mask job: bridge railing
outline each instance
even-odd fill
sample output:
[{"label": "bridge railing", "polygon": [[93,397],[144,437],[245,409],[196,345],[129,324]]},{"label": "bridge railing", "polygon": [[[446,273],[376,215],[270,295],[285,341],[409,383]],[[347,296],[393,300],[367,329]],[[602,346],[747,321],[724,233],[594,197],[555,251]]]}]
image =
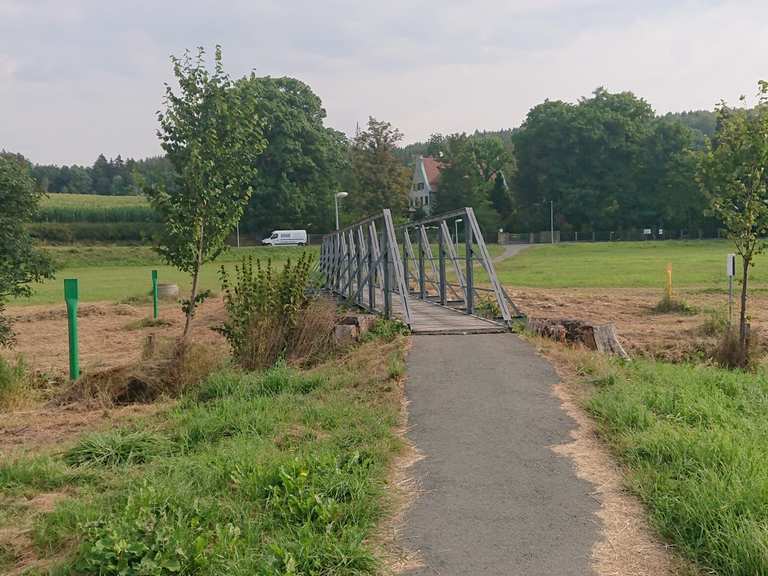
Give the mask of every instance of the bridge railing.
[{"label": "bridge railing", "polygon": [[389,209],[343,229],[326,235],[321,244],[320,269],[324,276],[326,289],[369,311],[392,317],[395,305],[409,327],[413,321],[413,300],[417,299],[457,310],[470,315],[494,316],[494,320],[509,324],[513,315],[519,315],[497,278],[491,257],[472,208],[466,208],[395,226]]},{"label": "bridge railing", "polygon": [[412,324],[411,309],[394,225],[390,209],[385,208],[382,212],[343,229],[326,235],[323,239],[319,265],[325,279],[326,289],[345,298],[351,303],[389,318],[393,316],[393,294],[397,294],[403,319],[408,325]]},{"label": "bridge railing", "polygon": [[[513,315],[519,315],[498,279],[473,208],[467,207],[438,215],[402,225],[397,232],[403,243],[403,260],[404,275],[410,292],[419,298],[458,309],[468,314],[476,315],[479,311],[486,315],[493,314],[508,324]],[[478,279],[490,287],[478,285],[476,275],[480,271],[486,276]]]}]

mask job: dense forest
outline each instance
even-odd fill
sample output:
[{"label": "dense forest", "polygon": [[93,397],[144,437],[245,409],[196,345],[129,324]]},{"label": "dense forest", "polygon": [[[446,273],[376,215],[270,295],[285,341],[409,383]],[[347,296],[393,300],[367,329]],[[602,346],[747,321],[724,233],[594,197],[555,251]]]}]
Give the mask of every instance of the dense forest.
[{"label": "dense forest", "polygon": [[[351,139],[325,125],[325,111],[319,98],[306,83],[291,78],[251,77],[238,80],[237,88],[257,94],[268,148],[258,158],[258,175],[252,183],[254,193],[241,228],[258,235],[277,228],[306,228],[312,233],[326,232],[333,224],[333,195],[340,190],[349,192],[341,217],[348,222],[381,207],[391,207],[401,218],[414,217],[406,208],[412,168],[420,155],[441,156],[445,166],[434,208],[444,211],[466,205],[474,206],[484,228],[523,232],[548,228],[550,203],[554,204],[558,229],[581,232],[654,228],[685,230],[712,230],[717,227],[695,178],[698,161],[716,130],[716,115],[708,110],[656,115],[649,103],[629,92],[611,93],[601,88],[575,103],[548,100],[533,107],[519,128],[433,136],[426,142],[401,145],[403,134],[389,123],[370,118],[366,127]],[[176,179],[170,164],[163,156],[136,160],[99,156],[92,166],[31,165],[31,175],[44,192],[110,195],[136,195],[147,185],[176,186]]]}]

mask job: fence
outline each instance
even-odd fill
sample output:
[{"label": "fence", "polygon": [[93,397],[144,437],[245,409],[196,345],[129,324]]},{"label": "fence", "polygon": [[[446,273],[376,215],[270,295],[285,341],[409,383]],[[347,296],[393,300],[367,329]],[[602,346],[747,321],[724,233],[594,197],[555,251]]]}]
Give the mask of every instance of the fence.
[{"label": "fence", "polygon": [[[712,230],[677,230],[655,229],[633,229],[629,230],[588,232],[561,231],[554,230],[554,242],[602,242],[625,241],[670,240],[692,240],[721,239],[725,238],[724,232],[718,229]],[[530,243],[552,243],[551,231],[547,231],[518,233],[499,232],[497,240],[499,244]]]}]

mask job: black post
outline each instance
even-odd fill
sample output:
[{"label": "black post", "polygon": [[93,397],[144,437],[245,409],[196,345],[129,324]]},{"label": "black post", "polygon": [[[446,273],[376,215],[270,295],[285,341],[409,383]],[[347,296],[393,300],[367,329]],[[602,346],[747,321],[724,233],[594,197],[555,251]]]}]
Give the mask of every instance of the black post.
[{"label": "black post", "polygon": [[[439,290],[440,304],[444,306],[447,305],[446,269],[445,262],[446,251],[445,246],[446,239],[443,231],[443,227],[439,226],[438,230],[439,256]],[[447,241],[451,241],[449,237]]]},{"label": "black post", "polygon": [[465,229],[466,257],[466,310],[467,314],[474,314],[474,309],[473,275],[473,232],[471,224],[469,220]]}]

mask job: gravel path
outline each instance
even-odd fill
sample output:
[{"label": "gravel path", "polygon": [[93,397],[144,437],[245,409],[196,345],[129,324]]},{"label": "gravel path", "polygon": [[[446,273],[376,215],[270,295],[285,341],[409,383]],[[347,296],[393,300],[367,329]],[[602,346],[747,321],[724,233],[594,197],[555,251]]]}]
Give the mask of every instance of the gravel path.
[{"label": "gravel path", "polygon": [[409,437],[424,457],[410,469],[419,485],[419,494],[406,514],[402,545],[419,555],[424,565],[405,573],[411,575],[583,576],[592,574],[590,556],[599,534],[593,486],[577,478],[569,460],[554,453],[549,447],[568,441],[573,424],[550,391],[558,378],[551,366],[536,354],[535,349],[512,334],[461,336],[415,336],[409,357],[406,393],[409,404]]}]

